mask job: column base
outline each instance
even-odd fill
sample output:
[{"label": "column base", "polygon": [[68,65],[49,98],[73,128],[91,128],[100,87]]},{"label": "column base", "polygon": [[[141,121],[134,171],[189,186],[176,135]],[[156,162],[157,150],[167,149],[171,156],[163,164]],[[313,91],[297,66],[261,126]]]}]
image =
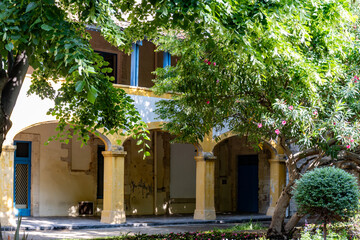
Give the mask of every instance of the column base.
[{"label": "column base", "polygon": [[101,214],[101,222],[111,224],[118,224],[126,222],[126,216],[125,211],[109,211],[103,210]]},{"label": "column base", "polygon": [[194,219],[199,220],[215,220],[216,218],[216,214],[215,210],[195,210],[194,215]]},{"label": "column base", "polygon": [[12,226],[12,227],[16,226],[16,222],[15,215],[10,213],[4,212],[6,213],[0,213],[0,222],[2,227],[5,226]]},{"label": "column base", "polygon": [[267,216],[273,216],[275,209],[275,207],[269,207],[266,213]]}]

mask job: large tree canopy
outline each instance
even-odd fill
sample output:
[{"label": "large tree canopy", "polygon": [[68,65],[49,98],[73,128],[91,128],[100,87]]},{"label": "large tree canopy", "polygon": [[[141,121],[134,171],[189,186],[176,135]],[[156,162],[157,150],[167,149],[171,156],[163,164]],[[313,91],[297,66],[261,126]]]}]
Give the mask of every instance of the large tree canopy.
[{"label": "large tree canopy", "polygon": [[[19,91],[29,66],[34,68],[30,93],[38,94],[42,98],[49,98],[55,100],[55,107],[48,112],[59,120],[59,128],[60,132],[57,138],[70,137],[69,132],[63,131],[68,123],[73,129],[72,133],[79,134],[85,141],[88,137],[88,131],[99,131],[122,134],[124,130],[144,130],[144,125],[129,96],[122,90],[113,88],[109,78],[105,73],[111,71],[101,57],[95,54],[89,43],[90,34],[86,32],[86,24],[98,26],[106,40],[117,46],[125,46],[123,39],[124,34],[115,22],[116,18],[114,13],[118,11],[118,5],[109,3],[109,1],[61,1],[47,0],[39,1],[21,0],[2,0],[0,4],[0,88],[1,98],[0,121],[0,145],[2,145],[7,132],[11,126],[10,116],[18,96]],[[50,80],[56,82],[61,79],[62,83],[61,89],[54,90]]]},{"label": "large tree canopy", "polygon": [[[166,92],[176,92],[171,101],[163,101],[159,103],[157,111],[162,119],[169,119],[164,128],[179,136],[178,140],[189,142],[201,141],[212,129],[228,129],[240,135],[246,135],[251,143],[255,144],[261,148],[261,141],[272,139],[277,140],[284,150],[287,157],[286,163],[289,174],[289,183],[284,190],[278,202],[268,236],[279,236],[289,233],[301,216],[296,213],[288,225],[284,225],[285,211],[292,195],[291,190],[296,179],[300,178],[302,173],[317,166],[334,164],[359,170],[359,156],[353,152],[360,142],[359,121],[360,108],[359,99],[359,48],[357,17],[351,10],[357,10],[357,5],[350,6],[348,0],[337,0],[319,1],[315,0],[287,1],[234,0],[214,1],[210,0],[194,1],[153,1],[140,3],[129,9],[128,19],[131,23],[128,29],[147,36],[157,43],[160,49],[181,57],[176,66],[165,69],[158,69],[155,90],[160,94]],[[299,152],[292,151],[294,144],[300,148]]]},{"label": "large tree canopy", "polygon": [[[274,236],[289,232],[300,216],[296,214],[288,224],[284,225],[285,210],[291,197],[291,188],[302,172],[320,165],[331,164],[358,168],[359,156],[353,152],[360,142],[359,123],[359,61],[356,17],[351,14],[350,7],[356,10],[357,6],[350,6],[348,0],[271,0],[267,1],[259,0],[194,0],[186,1],[178,0],[120,1],[92,0],[24,1],[6,0],[0,2],[0,52],[1,58],[0,87],[2,108],[0,126],[4,136],[9,124],[7,119],[11,112],[17,89],[20,85],[29,64],[35,68],[32,91],[43,97],[54,98],[56,105],[51,112],[60,119],[60,130],[68,121],[80,134],[94,128],[121,133],[121,129],[133,129],[140,119],[130,100],[123,91],[113,89],[107,78],[100,70],[103,63],[89,46],[85,24],[92,24],[100,27],[106,40],[129,51],[130,43],[146,37],[157,44],[159,49],[181,57],[176,66],[157,70],[156,88],[157,93],[176,92],[172,100],[160,102],[158,112],[161,118],[170,120],[164,128],[179,136],[179,141],[194,142],[201,140],[213,128],[226,128],[241,135],[248,136],[249,141],[258,144],[265,139],[276,139],[282,146],[287,156],[286,162],[290,179],[278,202],[269,234]],[[53,91],[47,80],[65,78],[64,86],[57,92]],[[126,20],[128,27],[122,30],[115,24]],[[291,147],[292,143],[300,147],[300,152],[292,152]]]}]

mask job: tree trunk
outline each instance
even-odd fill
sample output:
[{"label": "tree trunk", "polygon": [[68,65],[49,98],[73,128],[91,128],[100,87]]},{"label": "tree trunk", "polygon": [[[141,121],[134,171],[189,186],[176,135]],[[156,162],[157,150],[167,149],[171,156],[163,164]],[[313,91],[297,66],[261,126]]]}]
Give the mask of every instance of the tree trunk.
[{"label": "tree trunk", "polygon": [[289,225],[286,229],[284,222],[285,218],[286,210],[289,205],[292,196],[291,191],[292,193],[292,187],[294,183],[294,180],[291,180],[283,190],[277,203],[275,209],[270,226],[267,232],[267,238],[274,239],[288,239],[288,236],[292,230],[292,227],[290,230]]},{"label": "tree trunk", "polygon": [[324,224],[323,235],[324,240],[326,240],[327,236],[327,220],[325,216],[324,220]]},{"label": "tree trunk", "polygon": [[8,65],[10,66],[7,73],[5,69],[2,69],[0,64],[0,155],[2,151],[2,146],[5,140],[7,134],[12,124],[10,118],[12,112],[14,108],[17,99],[27,71],[29,66],[28,58],[25,52],[23,52],[15,57],[14,62],[12,60],[8,60]]},{"label": "tree trunk", "polygon": [[286,224],[284,229],[286,234],[290,234],[290,235],[292,234],[294,229],[297,224],[301,219],[304,216],[297,213],[295,213]]}]

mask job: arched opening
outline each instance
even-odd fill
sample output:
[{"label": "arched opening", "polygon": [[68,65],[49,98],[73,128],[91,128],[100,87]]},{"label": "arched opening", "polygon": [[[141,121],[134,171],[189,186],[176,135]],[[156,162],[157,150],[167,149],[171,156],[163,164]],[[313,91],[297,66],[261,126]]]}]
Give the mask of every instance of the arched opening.
[{"label": "arched opening", "polygon": [[46,122],[34,125],[27,128],[16,134],[13,140],[17,148],[14,159],[14,203],[20,215],[23,209],[27,209],[27,213],[22,215],[39,216],[76,216],[84,214],[93,215],[99,214],[102,202],[99,198],[98,159],[98,148],[105,145],[105,140],[93,134],[89,133],[90,139],[86,145],[82,146],[81,141],[77,140],[77,136],[73,136],[68,143],[62,143],[55,140],[46,145],[45,142],[52,136],[56,134],[57,122]]},{"label": "arched opening", "polygon": [[232,136],[223,140],[216,145],[213,150],[214,154],[217,158],[215,164],[215,208],[218,212],[227,213],[225,212],[248,213],[258,213],[265,214],[269,205],[270,183],[270,171],[268,159],[272,156],[266,148],[258,151],[252,148],[245,137]]},{"label": "arched opening", "polygon": [[124,149],[127,153],[125,159],[125,207],[127,215],[156,215],[180,213],[193,213],[195,208],[195,162],[194,158],[195,154],[195,147],[191,144],[170,143],[175,138],[171,134],[155,129],[149,131],[151,140],[149,143],[150,149],[150,156],[143,159],[143,153],[139,151],[141,147],[136,145],[136,140],[132,138],[127,139],[123,144]]}]

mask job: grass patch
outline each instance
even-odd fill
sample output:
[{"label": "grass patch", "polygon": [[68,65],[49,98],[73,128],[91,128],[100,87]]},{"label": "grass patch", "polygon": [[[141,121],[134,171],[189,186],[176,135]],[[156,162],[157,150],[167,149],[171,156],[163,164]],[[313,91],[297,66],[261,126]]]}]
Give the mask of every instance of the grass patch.
[{"label": "grass patch", "polygon": [[240,231],[257,230],[266,230],[267,228],[262,224],[258,222],[254,222],[250,221],[250,222],[239,224],[232,227],[223,229],[215,228],[216,231],[221,232],[233,232]]}]

